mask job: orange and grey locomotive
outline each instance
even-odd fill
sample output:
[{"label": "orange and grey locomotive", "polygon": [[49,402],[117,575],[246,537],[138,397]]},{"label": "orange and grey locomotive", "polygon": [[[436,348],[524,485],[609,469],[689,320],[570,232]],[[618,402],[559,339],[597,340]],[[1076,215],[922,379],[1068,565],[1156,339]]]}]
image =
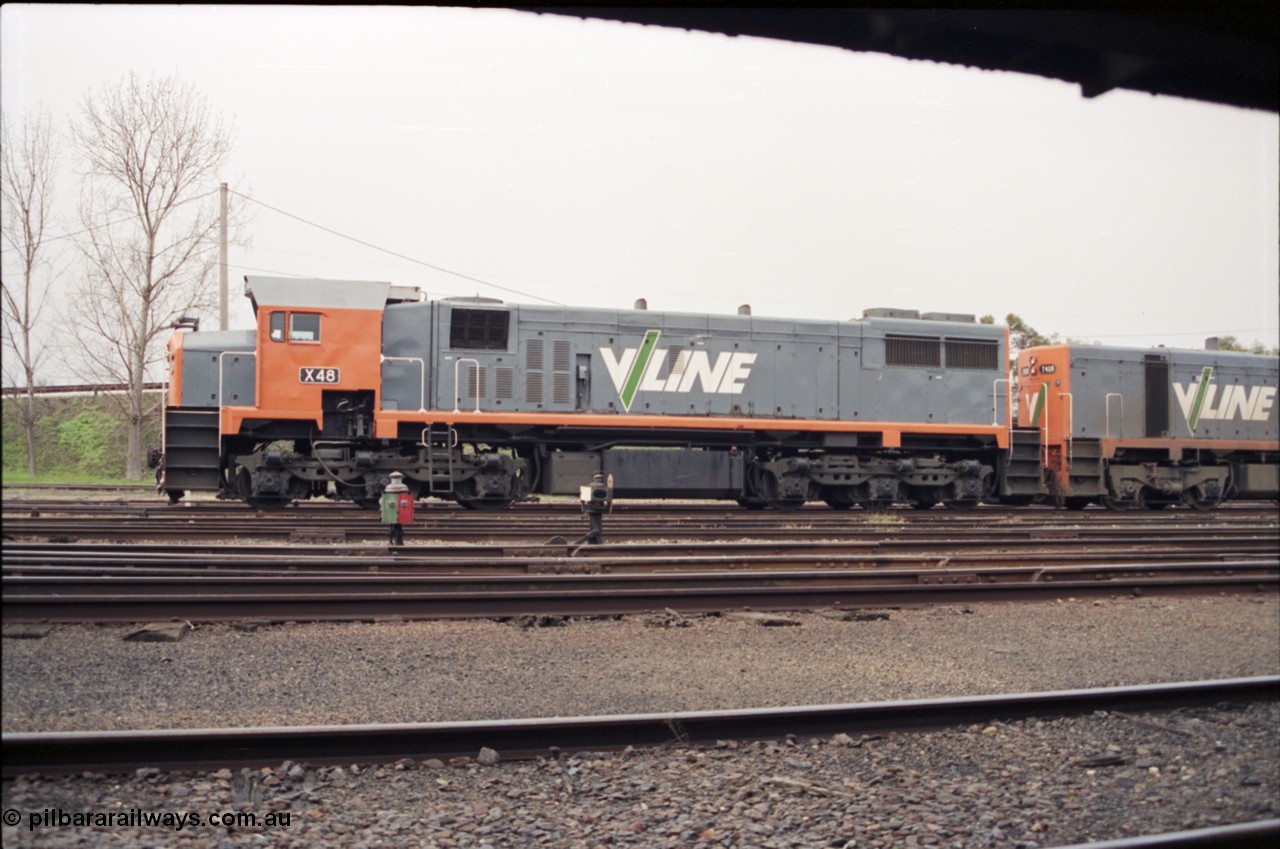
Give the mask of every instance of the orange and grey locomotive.
[{"label": "orange and grey locomotive", "polygon": [[1006,328],[976,323],[971,316],[876,310],[849,322],[517,305],[482,299],[425,300],[414,290],[385,283],[247,277],[245,289],[255,308],[256,331],[208,333],[177,329],[170,342],[171,381],[166,411],[161,488],[175,501],[187,490],[212,490],[265,508],[320,495],[374,506],[395,470],[417,498],[435,496],[475,508],[496,508],[533,493],[572,494],[597,471],[614,477],[616,496],[734,499],[749,507],[791,508],[819,499],[836,508],[901,502],[971,506],[995,495],[998,468],[1009,447],[1010,399]]},{"label": "orange and grey locomotive", "polygon": [[1018,359],[1018,401],[1015,434],[1032,428],[1041,447],[1046,486],[1055,499],[1076,510],[1096,502],[1113,509],[1162,508],[1179,502],[1203,510],[1230,498],[1275,498],[1280,487],[1277,462],[1280,457],[1280,407],[1277,403],[1277,357],[1216,350],[1145,349],[1055,344],[1022,351]]},{"label": "orange and grey locomotive", "polygon": [[[869,309],[861,319],[841,322],[721,315],[517,305],[479,298],[427,300],[415,289],[378,282],[247,277],[246,288],[257,317],[254,331],[202,333],[179,327],[169,342],[170,379],[159,473],[160,488],[175,502],[187,491],[211,491],[264,508],[320,496],[375,507],[395,471],[415,498],[437,497],[477,509],[498,509],[532,494],[574,494],[597,473],[613,477],[615,497],[731,499],[748,508],[793,509],[814,500],[838,509],[891,505],[971,507],[984,501],[1157,506],[1178,499],[1202,508],[1234,494],[1274,495],[1277,455],[1274,358],[1220,355],[1204,381],[1248,380],[1246,388],[1212,392],[1183,387],[1182,359],[1171,359],[1166,390],[1170,417],[1188,392],[1199,413],[1184,446],[1168,418],[1161,445],[1130,439],[1143,396],[1159,389],[1145,372],[1135,390],[1122,349],[1043,349],[1022,354],[1022,386],[1011,385],[1006,327],[975,322],[971,315]],[[1236,441],[1221,427],[1246,408],[1252,422]]]}]

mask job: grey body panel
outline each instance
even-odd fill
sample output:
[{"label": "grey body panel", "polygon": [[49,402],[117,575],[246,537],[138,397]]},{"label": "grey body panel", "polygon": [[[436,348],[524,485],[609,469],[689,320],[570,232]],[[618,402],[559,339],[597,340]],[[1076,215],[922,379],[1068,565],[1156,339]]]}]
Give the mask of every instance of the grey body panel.
[{"label": "grey body panel", "polygon": [[[427,408],[509,412],[582,413],[930,423],[992,424],[993,385],[1007,370],[1003,327],[948,320],[874,319],[845,322],[775,319],[762,317],[562,308],[541,306],[439,302],[388,306],[384,320],[384,353],[387,357],[420,358],[428,363]],[[928,368],[885,362],[885,335],[903,335],[937,341],[959,339],[991,346],[990,367],[958,369],[945,361]],[[509,316],[505,338],[487,348],[452,344],[456,310],[504,312]],[[417,365],[384,363],[383,409],[416,409],[422,388]],[[642,353],[646,337],[656,338],[646,362]]]},{"label": "grey body panel", "polygon": [[183,366],[182,407],[210,407],[253,404],[256,396],[256,380],[255,331],[218,331],[183,334]]},{"label": "grey body panel", "polygon": [[417,410],[425,408],[431,397],[431,351],[433,304],[432,303],[389,304],[383,314],[382,364],[381,369],[382,385],[381,408],[385,410]]},{"label": "grey body panel", "polygon": [[[1142,439],[1146,438],[1248,440],[1275,440],[1280,437],[1280,405],[1275,397],[1278,375],[1277,358],[1223,351],[1076,346],[1071,349],[1072,436]],[[1147,381],[1148,362],[1159,362],[1167,371],[1168,390],[1153,395]],[[1199,416],[1194,416],[1200,378],[1205,368],[1213,369],[1201,402]],[[1159,434],[1148,425],[1153,421],[1167,423]]]}]

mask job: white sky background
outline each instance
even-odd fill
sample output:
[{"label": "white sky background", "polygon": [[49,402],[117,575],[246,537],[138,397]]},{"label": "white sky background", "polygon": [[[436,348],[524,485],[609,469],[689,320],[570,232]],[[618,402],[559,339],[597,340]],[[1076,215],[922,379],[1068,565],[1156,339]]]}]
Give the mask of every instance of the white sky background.
[{"label": "white sky background", "polygon": [[[1120,90],[1089,101],[1070,83],[817,46],[500,10],[377,7],[87,6],[8,4],[0,10],[0,94],[9,120],[42,103],[64,129],[86,97],[129,73],[181,76],[236,128],[233,157],[222,178],[237,192],[360,240],[525,293],[504,292],[389,256],[250,203],[252,248],[230,248],[232,327],[251,326],[241,280],[246,273],[385,280],[422,287],[433,296],[478,294],[513,301],[624,308],[645,296],[651,310],[730,313],[750,302],[756,315],[848,319],[871,307],[1021,316],[1043,333],[1114,344],[1198,347],[1212,334],[1280,345],[1278,115]],[[70,144],[63,144],[68,167],[59,187],[60,233],[79,229]]]}]

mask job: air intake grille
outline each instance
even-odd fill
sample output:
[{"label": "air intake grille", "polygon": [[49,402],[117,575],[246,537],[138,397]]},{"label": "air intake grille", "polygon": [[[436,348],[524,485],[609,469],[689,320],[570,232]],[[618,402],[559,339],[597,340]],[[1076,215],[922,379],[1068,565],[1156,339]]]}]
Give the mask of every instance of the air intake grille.
[{"label": "air intake grille", "polygon": [[936,368],[941,366],[941,340],[936,338],[885,335],[885,365],[926,368]]},{"label": "air intake grille", "polygon": [[993,340],[962,340],[948,339],[945,344],[946,352],[946,364],[948,368],[982,370],[997,370],[999,366],[999,350],[997,342]]}]

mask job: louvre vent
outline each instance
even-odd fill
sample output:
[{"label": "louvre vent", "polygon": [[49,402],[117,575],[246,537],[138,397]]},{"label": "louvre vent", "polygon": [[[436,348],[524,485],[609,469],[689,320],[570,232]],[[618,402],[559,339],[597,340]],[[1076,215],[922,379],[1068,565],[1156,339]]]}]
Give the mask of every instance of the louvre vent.
[{"label": "louvre vent", "polygon": [[568,340],[556,340],[552,342],[553,354],[553,363],[552,367],[554,371],[568,371],[571,367],[571,347]]},{"label": "louvre vent", "polygon": [[667,358],[663,365],[663,372],[658,376],[665,380],[682,376],[687,366],[690,350],[673,346],[669,349]]},{"label": "louvre vent", "polygon": [[572,385],[571,374],[557,372],[552,375],[553,381],[553,403],[559,405],[568,405],[571,401],[571,391]]},{"label": "louvre vent", "polygon": [[514,398],[514,369],[507,367],[497,367],[495,370],[495,398],[502,400],[509,400]]},{"label": "louvre vent", "polygon": [[527,341],[526,360],[526,367],[531,370],[540,371],[544,368],[544,344],[542,340],[538,339],[531,339]]},{"label": "louvre vent", "polygon": [[543,404],[543,373],[540,371],[527,371],[525,378],[525,401],[532,404]]},{"label": "louvre vent", "polygon": [[483,368],[477,368],[474,366],[467,366],[467,391],[470,398],[483,398],[486,392],[486,370]]}]

